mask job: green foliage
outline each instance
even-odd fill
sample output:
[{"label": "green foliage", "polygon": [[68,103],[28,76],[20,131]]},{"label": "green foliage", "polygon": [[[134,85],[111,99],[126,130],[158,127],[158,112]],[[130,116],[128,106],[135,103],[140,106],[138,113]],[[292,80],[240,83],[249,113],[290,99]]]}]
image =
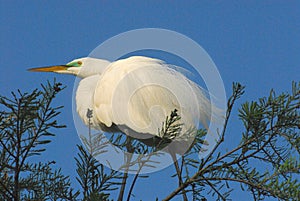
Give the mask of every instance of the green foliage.
[{"label": "green foliage", "polygon": [[87,150],[85,150],[83,146],[77,145],[79,152],[75,158],[77,169],[77,173],[78,177],[76,178],[80,185],[82,189],[83,200],[88,201],[109,200],[110,191],[117,190],[120,183],[121,175],[118,171],[110,170],[105,169],[104,165],[100,163],[94,158],[97,156],[106,152],[105,148],[106,148],[108,142],[104,142],[105,136],[99,133],[93,134],[91,132],[91,124],[90,120],[93,115],[93,111],[88,108],[87,115],[89,122],[89,129],[88,138],[81,136],[81,139]]},{"label": "green foliage", "polygon": [[69,177],[64,175],[61,171],[61,169],[55,170],[51,169],[51,165],[54,162],[50,162],[45,164],[41,163],[25,165],[24,172],[29,175],[21,178],[20,183],[20,189],[26,192],[21,194],[21,200],[29,200],[27,201],[34,200],[72,200],[76,198],[78,194],[78,192],[73,193],[73,191],[70,187],[71,185]]},{"label": "green foliage", "polygon": [[[233,95],[229,98],[225,124],[221,139],[211,154],[206,159],[199,162],[185,156],[182,163],[186,164],[186,181],[168,196],[165,200],[169,200],[180,193],[184,189],[189,189],[193,194],[193,200],[201,200],[206,199],[204,195],[207,193],[219,200],[229,200],[232,189],[230,184],[235,183],[239,183],[242,190],[249,191],[252,195],[254,200],[262,200],[266,197],[274,197],[283,200],[300,200],[300,185],[299,180],[300,166],[299,162],[300,116],[300,84],[293,83],[292,88],[292,94],[284,93],[277,96],[273,90],[268,97],[262,98],[257,101],[249,102],[244,103],[239,111],[239,116],[245,128],[240,144],[231,150],[224,153],[217,150],[219,146],[226,138],[225,133],[229,117],[235,101],[244,93],[244,88],[239,84],[233,84]],[[192,168],[197,169],[191,174]]]},{"label": "green foliage", "polygon": [[108,200],[109,192],[118,189],[118,184],[119,186],[120,182],[116,181],[121,178],[120,173],[111,169],[109,173],[105,173],[105,169],[103,165],[99,163],[96,159],[81,146],[78,146],[79,152],[77,157],[75,158],[77,167],[77,171],[78,177],[76,178],[82,188],[83,200],[90,200],[88,201],[97,200]]},{"label": "green foliage", "polygon": [[[78,145],[78,153],[75,158],[77,169],[77,180],[81,188],[76,191],[72,189],[69,177],[62,174],[61,169],[53,170],[55,160],[47,163],[35,163],[29,162],[29,158],[41,154],[45,149],[45,144],[50,143],[53,136],[52,128],[62,128],[55,119],[59,113],[60,107],[52,107],[52,102],[56,95],[61,89],[61,84],[55,82],[52,84],[42,85],[42,90],[35,90],[31,93],[12,93],[12,99],[0,96],[0,200],[82,200],[87,201],[110,200],[114,190],[119,192],[118,200],[130,200],[134,195],[134,186],[139,178],[147,179],[150,175],[139,175],[143,167],[154,167],[158,163],[150,159],[157,151],[163,149],[175,139],[181,136],[181,130],[180,117],[175,109],[166,119],[156,137],[147,140],[135,139],[120,133],[112,134],[109,140],[113,144],[128,152],[125,163],[122,167],[123,173],[106,168],[94,158],[99,155],[105,153],[108,142],[103,134],[92,134],[89,126],[88,137],[81,137],[85,147]],[[233,83],[233,95],[228,100],[224,129],[220,135],[221,139],[211,153],[204,159],[199,160],[198,155],[203,149],[203,145],[208,145],[204,139],[207,132],[205,129],[187,131],[186,135],[195,137],[191,147],[186,154],[174,163],[176,172],[169,176],[178,177],[178,188],[174,189],[164,200],[170,200],[177,196],[183,196],[183,201],[189,197],[194,201],[199,200],[204,201],[213,198],[217,200],[229,200],[231,193],[236,187],[235,183],[240,185],[241,190],[251,193],[254,200],[263,200],[267,197],[273,197],[282,200],[300,200],[300,185],[299,181],[300,165],[299,149],[300,145],[300,111],[300,83],[293,83],[291,93],[283,93],[278,95],[272,90],[268,97],[261,98],[256,101],[243,103],[239,110],[239,117],[244,127],[244,131],[240,134],[241,140],[237,146],[225,151],[220,149],[220,146],[229,139],[227,127],[235,102],[244,94],[244,87],[237,83]],[[132,183],[127,182],[129,169],[137,164],[136,174],[132,176]],[[133,159],[131,153],[144,154],[148,157],[140,157]],[[93,111],[87,110],[87,117],[92,119]],[[170,152],[171,156],[175,159],[175,155]]]},{"label": "green foliage", "polygon": [[71,200],[78,195],[70,186],[69,178],[63,175],[60,170],[52,170],[51,165],[56,162],[50,162],[45,164],[41,163],[36,164],[28,162],[28,159],[34,156],[39,155],[45,150],[45,145],[51,142],[51,137],[56,135],[49,130],[53,128],[62,128],[63,126],[58,124],[55,118],[61,112],[57,111],[62,107],[52,107],[51,104],[56,95],[61,89],[61,83],[50,84],[48,81],[47,85],[42,85],[42,90],[35,89],[30,93],[23,93],[19,91],[16,93],[12,93],[12,99],[6,97],[0,96],[0,116],[1,120],[0,125],[0,200]]}]

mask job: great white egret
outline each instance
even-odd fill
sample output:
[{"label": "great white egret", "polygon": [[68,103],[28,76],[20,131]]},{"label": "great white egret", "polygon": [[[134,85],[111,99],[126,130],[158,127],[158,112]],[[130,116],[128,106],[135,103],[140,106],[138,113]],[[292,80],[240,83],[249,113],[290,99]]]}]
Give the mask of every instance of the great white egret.
[{"label": "great white egret", "polygon": [[[29,71],[40,72],[52,72],[64,74],[71,74],[82,78],[77,89],[76,98],[77,111],[84,123],[88,125],[89,120],[86,115],[88,109],[92,109],[94,114],[90,121],[95,129],[111,132],[118,130],[135,138],[146,141],[147,138],[157,136],[162,124],[175,108],[181,117],[181,122],[183,125],[183,133],[193,127],[197,127],[197,123],[201,122],[205,127],[211,116],[212,106],[203,89],[194,82],[189,79],[170,65],[161,60],[142,56],[133,56],[128,58],[110,62],[106,60],[88,57],[76,59],[64,65],[60,65],[29,69]],[[179,150],[185,150],[176,152],[183,154],[191,143],[186,146],[179,145]]]}]

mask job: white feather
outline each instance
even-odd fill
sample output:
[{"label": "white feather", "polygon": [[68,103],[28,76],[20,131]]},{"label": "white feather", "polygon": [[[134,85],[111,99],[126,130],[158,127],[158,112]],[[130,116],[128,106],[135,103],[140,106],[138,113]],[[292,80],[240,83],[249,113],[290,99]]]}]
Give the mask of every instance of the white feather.
[{"label": "white feather", "polygon": [[[78,87],[76,95],[77,112],[83,120],[85,124],[89,124],[86,115],[87,109],[93,109],[93,117],[91,121],[94,128],[99,129],[106,130],[115,125],[122,131],[127,134],[141,139],[145,138],[149,138],[149,134],[153,136],[158,135],[158,131],[161,127],[167,116],[170,116],[171,112],[177,109],[183,124],[183,132],[191,128],[198,127],[197,123],[201,122],[206,128],[211,115],[212,108],[209,100],[206,96],[203,89],[179,72],[173,69],[167,64],[160,60],[141,56],[136,56],[110,63],[97,59],[84,58],[82,69],[79,74],[82,78]],[[93,69],[91,74],[90,69]]]}]

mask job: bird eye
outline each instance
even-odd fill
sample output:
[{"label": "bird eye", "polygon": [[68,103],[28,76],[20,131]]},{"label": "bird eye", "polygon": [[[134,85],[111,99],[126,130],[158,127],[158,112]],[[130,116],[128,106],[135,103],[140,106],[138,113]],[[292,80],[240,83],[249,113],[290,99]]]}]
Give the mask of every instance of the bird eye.
[{"label": "bird eye", "polygon": [[66,66],[71,67],[80,67],[82,65],[82,61],[74,61],[76,62],[71,62],[67,64],[66,65]]}]

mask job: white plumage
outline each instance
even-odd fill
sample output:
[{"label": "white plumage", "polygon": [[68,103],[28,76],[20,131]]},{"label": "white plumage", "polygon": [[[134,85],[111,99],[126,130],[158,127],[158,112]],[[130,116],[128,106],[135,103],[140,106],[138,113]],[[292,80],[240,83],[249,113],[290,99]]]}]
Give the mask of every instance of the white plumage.
[{"label": "white plumage", "polygon": [[92,126],[96,129],[111,131],[117,127],[123,132],[136,138],[142,139],[157,135],[162,124],[175,108],[177,109],[183,124],[183,132],[191,128],[197,128],[200,121],[205,127],[210,120],[212,107],[203,89],[196,84],[161,60],[140,56],[134,56],[126,59],[122,59],[114,62],[87,57],[74,60],[66,65],[43,68],[35,68],[30,71],[49,71],[67,74],[73,74],[82,78],[79,84],[76,94],[76,100],[77,112],[85,124],[88,124],[87,109],[93,109]]}]

